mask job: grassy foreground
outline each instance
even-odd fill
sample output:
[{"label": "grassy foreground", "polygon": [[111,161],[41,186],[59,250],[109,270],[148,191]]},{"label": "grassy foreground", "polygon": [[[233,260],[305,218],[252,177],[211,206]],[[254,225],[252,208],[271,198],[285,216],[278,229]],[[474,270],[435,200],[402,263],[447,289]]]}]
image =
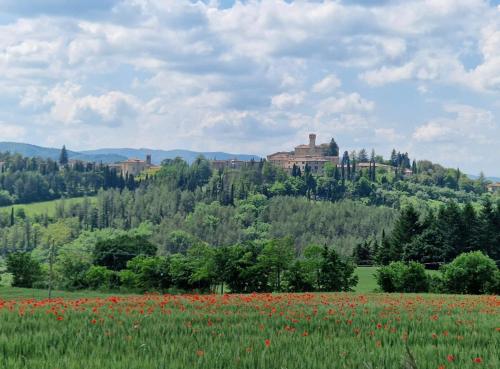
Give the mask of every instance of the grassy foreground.
[{"label": "grassy foreground", "polygon": [[409,347],[419,369],[458,368],[500,368],[500,358],[497,350],[500,344],[500,298],[490,296],[461,296],[378,294],[264,294],[216,296],[212,295],[159,295],[41,300],[0,300],[0,363],[6,368],[74,369],[84,367],[88,369],[211,368],[289,368],[329,368],[414,368],[406,365],[405,342]]}]

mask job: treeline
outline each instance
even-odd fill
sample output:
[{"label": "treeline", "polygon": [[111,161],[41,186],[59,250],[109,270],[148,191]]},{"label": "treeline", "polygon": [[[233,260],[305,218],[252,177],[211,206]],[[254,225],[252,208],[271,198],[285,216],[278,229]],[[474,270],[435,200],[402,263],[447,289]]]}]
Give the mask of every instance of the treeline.
[{"label": "treeline", "polygon": [[86,199],[78,203],[60,203],[56,208],[55,217],[51,218],[45,215],[29,217],[20,210],[13,213],[5,212],[0,218],[0,248],[2,255],[17,251],[31,251],[46,245],[50,236],[58,239],[58,246],[70,242],[82,232],[109,229],[126,230],[137,227],[143,222],[150,222],[153,229],[151,240],[163,254],[179,252],[185,252],[186,248],[199,240],[216,247],[227,246],[243,242],[264,240],[291,236],[298,251],[312,243],[334,245],[342,255],[350,255],[355,245],[369,237],[380,238],[382,229],[390,230],[397,213],[392,208],[367,206],[361,203],[347,200],[334,203],[309,201],[305,198],[278,197],[268,198],[262,194],[252,195],[243,200],[236,200],[234,205],[223,205],[208,198],[204,201],[201,192],[197,195],[187,191],[171,191],[163,186],[152,186],[148,190],[124,191],[113,190],[103,191],[92,201]]},{"label": "treeline", "polygon": [[[262,242],[248,242],[227,247],[215,248],[201,242],[190,245],[186,252],[164,255],[158,255],[157,247],[146,239],[144,232],[148,227],[143,227],[126,233],[100,232],[97,237],[89,233],[83,235],[71,246],[66,246],[59,251],[51,274],[44,269],[36,256],[28,253],[12,253],[7,258],[7,271],[13,274],[13,285],[21,287],[46,287],[50,284],[59,288],[74,289],[86,288],[97,289],[124,289],[128,291],[165,291],[169,289],[225,292],[225,288],[234,293],[265,292],[348,291],[357,284],[357,278],[354,274],[354,264],[340,257],[332,247],[309,245],[301,254],[297,254],[293,241],[289,238],[273,239]],[[49,249],[47,258],[54,249]]]},{"label": "treeline", "polygon": [[383,234],[380,240],[369,239],[357,245],[353,255],[359,263],[378,264],[387,264],[393,261],[414,261],[438,265],[449,262],[462,253],[474,251],[481,251],[494,260],[500,260],[500,199],[494,205],[488,197],[477,210],[469,203],[461,206],[454,202],[450,202],[440,207],[437,211],[429,210],[420,212],[410,205],[402,210],[394,225],[392,232],[388,234]]},{"label": "treeline", "polygon": [[57,199],[63,197],[76,197],[95,194],[99,189],[120,188],[136,189],[137,181],[131,176],[124,177],[115,170],[106,165],[91,163],[75,162],[70,165],[67,161],[63,164],[59,162],[49,159],[23,157],[18,154],[0,153],[1,170],[0,175],[0,206],[22,203],[27,203]]}]

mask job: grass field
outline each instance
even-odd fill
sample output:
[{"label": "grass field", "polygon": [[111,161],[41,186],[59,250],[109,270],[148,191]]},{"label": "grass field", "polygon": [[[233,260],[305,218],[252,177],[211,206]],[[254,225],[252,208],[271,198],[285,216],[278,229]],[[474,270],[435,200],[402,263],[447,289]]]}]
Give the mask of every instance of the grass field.
[{"label": "grass field", "polygon": [[378,267],[358,267],[355,272],[358,277],[358,283],[354,290],[357,292],[364,293],[371,292],[375,291],[378,287],[375,277],[375,273]]},{"label": "grass field", "polygon": [[[58,203],[64,202],[68,207],[70,204],[82,202],[86,197],[78,197],[80,198],[62,199],[42,202],[38,202],[29,204],[18,204],[7,206],[0,207],[0,212],[10,212],[12,207],[15,210],[19,208],[23,208],[26,214],[31,217],[31,216],[47,214],[49,216],[54,216]],[[93,203],[96,198],[94,197],[88,197]]]},{"label": "grass field", "polygon": [[[370,368],[390,369],[417,368],[421,369],[458,368],[462,369],[485,368],[500,369],[500,357],[497,350],[500,344],[500,301],[499,297],[339,293],[324,294],[275,294],[182,296],[164,295],[56,299],[50,300],[0,300],[0,359],[4,368],[69,369],[84,368],[89,369],[232,368],[273,369],[280,368],[295,369]],[[415,358],[416,367],[407,363],[406,344]]]}]

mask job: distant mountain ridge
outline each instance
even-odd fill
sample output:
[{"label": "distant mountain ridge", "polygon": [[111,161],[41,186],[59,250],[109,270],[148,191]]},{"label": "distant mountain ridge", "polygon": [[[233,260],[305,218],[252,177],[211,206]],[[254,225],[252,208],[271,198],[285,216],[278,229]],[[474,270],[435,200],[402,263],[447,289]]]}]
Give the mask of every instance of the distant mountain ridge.
[{"label": "distant mountain ridge", "polygon": [[[179,156],[191,164],[200,154],[209,159],[229,160],[227,159],[249,160],[253,159],[260,160],[260,156],[245,154],[234,154],[223,152],[201,152],[186,150],[162,150],[143,148],[138,149],[128,148],[104,148],[94,150],[74,151],[68,150],[68,155],[70,159],[108,163],[112,163],[125,160],[128,158],[135,158],[144,159],[147,155],[151,155],[153,164],[159,164],[166,159],[172,159]],[[59,157],[60,149],[56,148],[49,148],[25,143],[7,142],[0,142],[0,152],[8,151],[12,153],[18,153],[24,156],[50,158],[56,161]]]},{"label": "distant mountain ridge", "polygon": [[[500,177],[488,176],[489,177],[485,177],[485,179],[494,182],[500,182]],[[476,179],[480,178],[479,177],[478,175],[471,175],[467,174],[468,177],[475,180]]]}]

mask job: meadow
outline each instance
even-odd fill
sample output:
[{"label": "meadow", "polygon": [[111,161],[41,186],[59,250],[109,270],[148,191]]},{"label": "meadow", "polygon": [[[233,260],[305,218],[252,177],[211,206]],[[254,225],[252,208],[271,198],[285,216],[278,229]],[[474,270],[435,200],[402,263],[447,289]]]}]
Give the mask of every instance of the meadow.
[{"label": "meadow", "polygon": [[[27,204],[18,204],[0,207],[0,212],[10,212],[13,207],[15,212],[18,209],[24,209],[26,215],[30,217],[36,216],[45,215],[52,217],[56,214],[56,208],[62,204],[69,207],[70,205],[83,202],[86,197],[77,197],[75,198],[63,199],[59,199],[48,201],[38,202]],[[94,205],[96,201],[96,197],[87,197]]]},{"label": "meadow", "polygon": [[84,367],[88,369],[203,368],[289,368],[374,368],[393,369],[499,368],[500,324],[500,298],[492,296],[470,296],[329,293],[323,294],[183,295],[109,296],[44,300],[12,298],[0,301],[0,361],[4,368],[76,369]]}]

